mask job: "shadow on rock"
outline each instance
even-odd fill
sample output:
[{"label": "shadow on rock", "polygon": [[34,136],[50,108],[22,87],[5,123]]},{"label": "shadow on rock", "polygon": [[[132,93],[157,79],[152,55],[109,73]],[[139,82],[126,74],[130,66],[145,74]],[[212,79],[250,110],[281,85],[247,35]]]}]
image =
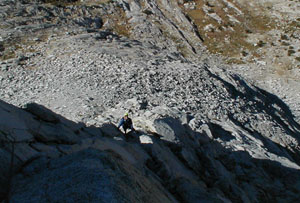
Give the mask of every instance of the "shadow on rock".
[{"label": "shadow on rock", "polygon": [[[170,117],[160,118],[153,122],[159,136],[154,136],[142,130],[128,133],[129,142],[114,139],[125,136],[112,124],[105,124],[101,127],[88,126],[70,121],[40,105],[34,104],[27,105],[26,111],[0,101],[1,129],[0,133],[1,143],[0,154],[1,166],[0,171],[1,199],[13,201],[39,200],[60,201],[98,201],[109,202],[113,201],[136,202],[243,202],[297,201],[300,190],[300,172],[299,167],[295,162],[288,167],[279,162],[267,157],[259,159],[254,157],[239,145],[239,150],[227,147],[226,143],[235,141],[235,136],[220,125],[213,123],[202,124],[198,130],[194,130],[187,124],[182,124],[180,120]],[[11,157],[15,157],[14,163],[11,163]],[[7,190],[6,185],[12,185]]]},{"label": "shadow on rock", "polygon": [[[292,113],[288,106],[279,98],[275,95],[255,86],[251,87],[242,79],[237,75],[232,76],[236,84],[231,84],[209,70],[207,65],[204,65],[204,67],[212,77],[221,82],[230,94],[233,99],[243,99],[246,104],[245,106],[241,107],[240,111],[244,113],[249,112],[249,116],[255,115],[259,115],[259,113],[263,113],[268,116],[262,115],[263,118],[241,119],[237,113],[229,113],[228,118],[238,126],[242,128],[257,139],[263,142],[266,147],[275,154],[282,156],[284,156],[291,161],[295,161],[300,166],[300,156],[297,152],[299,149],[299,145],[295,144],[300,142],[300,125],[296,122]],[[275,144],[279,150],[274,149]],[[291,136],[295,141],[294,141],[287,136]]]}]

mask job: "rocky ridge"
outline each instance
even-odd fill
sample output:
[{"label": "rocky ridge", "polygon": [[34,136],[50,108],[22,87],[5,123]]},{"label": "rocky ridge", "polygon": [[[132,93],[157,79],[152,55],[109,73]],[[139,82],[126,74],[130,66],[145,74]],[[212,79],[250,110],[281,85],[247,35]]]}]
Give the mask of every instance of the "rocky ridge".
[{"label": "rocky ridge", "polygon": [[[37,201],[47,198],[51,201],[60,201],[55,194],[65,194],[72,200],[113,200],[117,202],[146,201],[195,202],[200,201],[225,202],[296,201],[299,197],[299,134],[300,128],[289,109],[279,98],[249,83],[236,74],[210,63],[192,63],[187,61],[180,55],[145,44],[109,34],[105,36],[102,32],[79,35],[53,40],[54,45],[42,52],[50,55],[41,55],[25,60],[27,64],[35,63],[36,68],[26,69],[24,65],[5,69],[1,81],[2,97],[19,106],[34,100],[64,116],[59,116],[41,106],[34,104],[24,106],[25,111],[2,102],[1,134],[2,138],[2,160],[6,160],[3,170],[2,184],[6,186],[12,150],[11,140],[21,139],[24,143],[16,144],[14,152],[15,162],[13,169],[18,173],[12,177],[9,198],[17,202],[21,199],[33,199]],[[137,133],[131,135],[127,143],[115,126],[125,111],[130,111]],[[83,180],[75,178],[77,174],[82,174],[88,169],[87,176],[99,171],[105,171],[95,179],[90,189],[83,190],[72,181],[82,184]],[[152,191],[157,199],[148,198],[149,188],[162,188],[158,191]],[[132,187],[118,184],[120,181],[133,182]],[[58,183],[57,174],[66,179],[63,183]],[[73,191],[67,190],[69,184],[75,184]],[[45,188],[38,192],[31,188]],[[76,174],[69,171],[76,167]],[[131,188],[141,188],[138,192]],[[8,194],[3,191],[3,198]],[[123,180],[124,172],[127,179]]]},{"label": "rocky ridge", "polygon": [[[162,1],[108,1],[104,0],[90,1],[7,1],[1,1],[0,13],[1,23],[0,53],[2,60],[1,68],[6,69],[10,63],[28,66],[28,68],[35,68],[34,63],[26,65],[26,60],[37,55],[44,54],[46,49],[52,53],[50,46],[56,46],[55,40],[61,37],[65,39],[70,36],[101,31],[100,38],[108,36],[122,36],[143,42],[148,47],[158,47],[160,51],[166,49],[174,55],[180,55],[185,59],[200,61],[207,60],[214,64],[224,66],[222,61],[232,61],[230,66],[224,67],[251,79],[258,86],[278,96],[289,106],[299,122],[299,72],[297,58],[298,31],[297,10],[300,4],[291,1],[287,6],[283,1],[272,2],[268,1],[247,3],[241,0],[235,1],[219,0],[215,2],[208,1],[202,2],[194,1],[190,2]],[[220,51],[226,51],[234,56],[223,55],[228,58],[213,55],[206,51],[214,52],[215,48]],[[234,64],[236,60],[243,62],[239,65]],[[290,56],[286,56],[286,52],[290,52]],[[218,48],[215,47],[217,41]]]},{"label": "rocky ridge", "polygon": [[[33,2],[6,1],[1,6],[1,11],[11,8],[32,8],[32,12],[37,11],[46,12],[55,29],[44,27],[39,31],[33,32],[38,36],[34,41],[39,41],[15,50],[15,56],[1,62],[0,95],[0,112],[1,162],[1,198],[15,202],[26,200],[36,202],[44,200],[53,201],[151,202],[282,202],[296,202],[299,198],[299,142],[300,126],[289,107],[281,99],[231,71],[214,56],[208,56],[202,46],[201,37],[195,30],[191,22],[189,31],[182,32],[182,28],[174,24],[175,20],[190,21],[183,15],[177,19],[164,14],[172,14],[172,2],[147,2],[146,6],[134,1],[111,2],[100,4],[95,3],[56,5]],[[122,115],[129,111],[138,132],[130,134],[126,141],[124,135],[114,127]],[[6,44],[19,34],[13,29],[23,27],[22,33],[31,32],[38,21],[29,26],[12,24],[4,38]],[[122,24],[114,13],[118,6],[130,20],[132,39],[121,35],[128,24]],[[187,60],[181,48],[188,52],[205,60],[195,61]],[[9,12],[1,17],[8,23],[19,22],[16,17],[7,22]],[[20,15],[27,20],[36,18],[29,15],[22,11]],[[38,37],[39,33],[50,34],[45,41]],[[164,36],[162,28],[176,37]],[[176,39],[182,39],[182,48],[175,43]],[[150,22],[155,18],[159,19],[159,25]],[[70,15],[66,15],[68,9],[73,9]],[[117,21],[120,27],[114,27]]]},{"label": "rocky ridge", "polygon": [[[23,110],[1,101],[1,116],[6,119],[1,119],[1,159],[2,163],[1,174],[1,189],[2,198],[8,198],[11,202],[28,201],[39,202],[45,199],[49,201],[65,201],[142,202],[195,202],[199,201],[216,202],[237,202],[284,201],[293,202],[299,198],[299,162],[298,151],[289,146],[285,147],[273,140],[278,137],[274,134],[270,137],[257,133],[253,133],[230,119],[226,120],[209,119],[205,121],[191,114],[184,113],[174,108],[158,106],[151,108],[146,108],[144,103],[131,99],[102,114],[101,118],[112,120],[129,108],[140,115],[133,118],[137,132],[129,134],[125,141],[125,137],[112,123],[99,120],[101,127],[87,126],[82,123],[75,123],[60,116],[40,105],[33,103],[26,105]],[[296,139],[299,143],[299,138],[286,134],[281,140]]]}]

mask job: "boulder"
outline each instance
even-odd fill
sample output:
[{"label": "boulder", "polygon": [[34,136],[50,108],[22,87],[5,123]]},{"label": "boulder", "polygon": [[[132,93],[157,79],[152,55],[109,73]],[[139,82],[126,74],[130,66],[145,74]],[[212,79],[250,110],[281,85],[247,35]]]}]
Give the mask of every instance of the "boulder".
[{"label": "boulder", "polygon": [[153,144],[152,138],[150,136],[146,135],[143,135],[139,136],[140,143],[143,144]]},{"label": "boulder", "polygon": [[180,141],[180,137],[185,134],[185,130],[180,121],[171,117],[165,117],[167,118],[163,118],[154,120],[154,126],[157,134],[161,136],[161,139],[170,142],[175,143],[179,143]]}]

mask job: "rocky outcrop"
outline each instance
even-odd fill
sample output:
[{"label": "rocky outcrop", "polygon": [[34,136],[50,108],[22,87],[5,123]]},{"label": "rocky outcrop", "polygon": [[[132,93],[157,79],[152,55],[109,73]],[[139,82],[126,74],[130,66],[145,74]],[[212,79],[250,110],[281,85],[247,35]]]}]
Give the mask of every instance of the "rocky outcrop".
[{"label": "rocky outcrop", "polygon": [[[29,104],[25,109],[19,109],[2,101],[0,105],[1,115],[1,176],[1,199],[5,198],[13,202],[28,201],[39,202],[45,199],[49,201],[92,201],[115,202],[195,202],[199,201],[212,202],[242,202],[281,201],[296,201],[300,192],[299,183],[300,178],[299,151],[289,145],[284,147],[271,140],[276,138],[257,133],[252,133],[233,122],[229,120],[216,120],[200,121],[193,115],[189,115],[173,108],[163,107],[158,107],[151,110],[139,109],[140,117],[134,117],[136,132],[131,132],[124,140],[124,135],[120,132],[114,135],[114,124],[102,124],[99,128],[70,121],[37,104]],[[126,107],[138,108],[141,103],[133,100],[124,103]],[[292,135],[287,134],[285,138],[292,139]],[[125,110],[119,105],[120,112]],[[46,124],[47,130],[42,129]]]},{"label": "rocky outcrop", "polygon": [[[133,156],[115,141],[106,139],[102,135],[102,130],[69,121],[37,104],[29,104],[25,110],[19,109],[1,101],[0,107],[1,111],[1,167],[1,199],[6,198],[10,201],[14,202],[27,201],[39,202],[46,199],[49,201],[77,201],[130,202],[154,202],[175,202],[173,198],[160,184],[156,179],[144,177],[144,168],[135,168],[134,163],[136,161]],[[44,124],[48,126],[47,129],[43,129]]]},{"label": "rocky outcrop", "polygon": [[[86,53],[78,53],[86,44],[82,43],[80,49],[75,49],[77,41],[72,37],[76,36],[85,42],[90,36],[85,33],[94,33],[94,39],[109,42],[108,44],[97,44],[96,48],[102,49],[107,48],[105,52],[125,58],[139,57],[151,64],[158,64],[162,61],[169,60],[178,60],[185,61],[190,58],[198,62],[204,59],[213,66],[223,64],[221,58],[207,52],[206,47],[213,53],[218,52],[227,56],[233,54],[232,58],[227,58],[230,64],[236,62],[244,64],[226,66],[226,69],[232,68],[237,72],[256,81],[259,86],[278,96],[288,104],[295,116],[299,117],[299,94],[298,85],[299,65],[297,48],[299,23],[297,19],[297,2],[291,2],[287,6],[285,1],[271,2],[263,2],[257,1],[249,3],[242,0],[231,2],[225,0],[197,2],[173,1],[108,1],[102,0],[88,1],[12,1],[2,0],[0,4],[0,43],[1,71],[5,72],[12,67],[26,67],[31,70],[41,66],[40,61],[45,64],[44,58],[49,57],[50,61],[60,58],[68,57],[77,52],[76,56],[73,60]],[[9,90],[0,94],[7,101],[14,92]],[[96,57],[114,60],[109,57],[100,55]],[[90,45],[95,44],[93,40],[89,39]],[[9,74],[8,79],[13,80],[13,76]],[[91,61],[84,61],[84,63],[91,63]],[[23,104],[31,101],[19,102]],[[69,61],[70,65],[76,63]],[[279,19],[273,19],[276,15]],[[127,41],[127,37],[133,40]],[[126,63],[122,61],[120,66]],[[59,65],[53,62],[54,66]],[[114,46],[116,50],[110,48]]]},{"label": "rocky outcrop", "polygon": [[46,200],[52,202],[76,201],[93,202],[177,202],[152,176],[145,177],[143,170],[139,170],[122,159],[119,154],[112,151],[102,151],[94,149],[86,149],[78,152],[55,159],[49,160],[43,157],[35,160],[27,166],[22,169],[22,173],[15,177],[11,189],[11,196],[10,201],[15,202],[25,201],[36,202],[40,202]]},{"label": "rocky outcrop", "polygon": [[[65,179],[74,179],[74,173],[68,173],[68,168],[42,168],[27,177],[22,171],[34,164],[34,160],[46,160],[46,165],[68,159],[76,161],[73,154],[84,154],[84,159],[94,159],[99,156],[109,157],[111,151],[121,157],[122,162],[121,171],[129,165],[138,172],[128,175],[129,181],[137,179],[150,185],[141,189],[142,196],[148,199],[148,188],[163,188],[153,192],[157,198],[167,201],[196,202],[200,200],[211,202],[227,202],[297,201],[299,191],[299,126],[288,106],[277,97],[246,81],[237,74],[231,73],[211,62],[193,63],[182,60],[181,56],[160,48],[113,35],[101,32],[78,35],[59,39],[53,43],[55,48],[44,48],[45,53],[51,50],[52,54],[33,57],[27,60],[28,65],[34,63],[38,68],[34,69],[8,64],[8,69],[2,69],[1,94],[5,100],[20,106],[27,102],[36,101],[40,104],[28,104],[21,110],[1,102],[3,129],[0,136],[5,138],[1,150],[1,158],[4,164],[1,180],[1,185],[13,185],[2,190],[2,197],[7,196],[15,201],[29,193],[38,199],[57,192],[50,189],[36,190],[48,193],[36,193],[28,188],[44,188],[50,180],[41,178],[45,174],[69,174]],[[125,137],[115,126],[123,114],[128,111],[132,117],[137,133]],[[139,201],[140,198],[132,188],[121,185],[122,191],[118,187],[102,185],[107,189],[111,189],[112,199],[120,200],[124,190],[133,192],[130,201]],[[69,194],[68,184],[59,183],[57,179],[53,179],[52,185]],[[82,173],[82,162],[78,166],[78,174]],[[31,184],[27,189],[20,188],[22,184]],[[85,199],[86,195],[78,191],[79,197]],[[14,139],[24,142],[11,145]],[[95,201],[102,197],[91,194]],[[113,170],[109,167],[106,172],[111,174]],[[118,179],[123,173],[116,172]],[[119,163],[118,159],[112,158],[113,162]],[[11,157],[15,157],[11,168]],[[101,163],[95,167],[101,169]],[[94,184],[103,184],[95,180]],[[88,189],[81,191],[92,192]],[[109,180],[114,177],[108,176]],[[41,181],[30,181],[37,179]]]},{"label": "rocky outcrop", "polygon": [[[300,151],[299,145],[300,126],[295,117],[293,109],[275,95],[248,81],[236,73],[228,71],[219,58],[206,55],[202,40],[192,20],[181,12],[175,1],[110,1],[0,1],[1,34],[0,47],[2,60],[0,66],[0,128],[0,201],[21,202],[25,201],[36,202],[46,201],[53,202],[70,201],[119,202],[295,202],[299,200],[300,186]],[[136,131],[125,135],[115,126],[126,111],[132,118]],[[207,15],[216,20],[220,20],[211,9],[213,2],[206,2]],[[222,1],[225,6],[238,12],[239,8],[228,1]],[[195,57],[195,61],[188,60],[187,55]],[[189,2],[188,8],[193,10],[193,2]]]}]

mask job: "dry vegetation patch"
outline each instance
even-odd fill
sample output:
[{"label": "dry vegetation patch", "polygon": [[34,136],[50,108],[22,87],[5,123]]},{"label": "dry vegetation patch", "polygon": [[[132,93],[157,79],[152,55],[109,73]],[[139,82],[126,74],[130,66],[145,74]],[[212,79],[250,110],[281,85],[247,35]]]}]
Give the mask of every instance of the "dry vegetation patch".
[{"label": "dry vegetation patch", "polygon": [[247,39],[249,34],[256,33],[262,34],[274,28],[272,20],[261,12],[254,12],[247,7],[247,5],[241,5],[237,4],[232,1],[222,1],[224,0],[211,1],[196,0],[192,1],[179,2],[179,5],[185,13],[194,23],[197,27],[199,32],[204,39],[204,43],[211,53],[218,53],[229,58],[228,63],[236,62],[241,63],[240,58],[246,57],[251,59],[251,56],[261,56],[257,51],[259,47],[263,46],[265,42],[260,43],[258,46],[252,43],[249,43]]},{"label": "dry vegetation patch", "polygon": [[1,46],[2,48],[0,53],[0,58],[1,60],[5,60],[17,57],[19,53],[25,54],[26,53],[35,53],[36,51],[34,47],[34,45],[38,44],[38,43],[47,41],[49,36],[50,35],[46,33],[48,32],[40,32],[34,34],[36,35],[32,36],[26,35],[18,36],[14,36],[13,39],[10,39],[2,42]]}]

